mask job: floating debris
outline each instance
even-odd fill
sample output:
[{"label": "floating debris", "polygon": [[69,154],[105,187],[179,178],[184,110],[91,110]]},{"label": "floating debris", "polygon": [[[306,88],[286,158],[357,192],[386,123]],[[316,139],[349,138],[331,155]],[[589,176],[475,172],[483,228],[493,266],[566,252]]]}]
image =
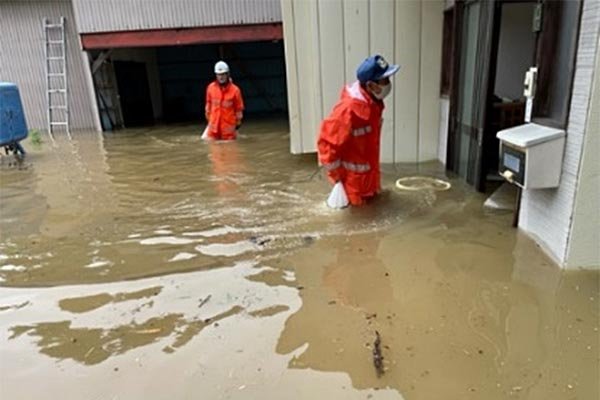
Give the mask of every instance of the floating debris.
[{"label": "floating debris", "polygon": [[211,294],[210,294],[205,298],[200,300],[200,302],[198,306],[198,308],[200,308],[206,304],[210,299],[211,298]]},{"label": "floating debris", "polygon": [[265,237],[261,237],[251,236],[249,239],[250,242],[259,246],[263,246],[268,243],[272,241],[272,238]]},{"label": "floating debris", "polygon": [[315,242],[315,238],[311,236],[303,236],[303,240],[306,245],[307,245],[311,244]]},{"label": "floating debris", "polygon": [[383,364],[383,360],[384,358],[382,354],[381,347],[381,338],[379,332],[375,330],[376,338],[374,342],[374,346],[372,351],[373,357],[373,361],[374,365],[378,378],[382,376],[385,372]]},{"label": "floating debris", "polygon": [[398,189],[410,191],[419,191],[424,190],[443,191],[451,189],[451,184],[449,182],[439,179],[431,177],[423,176],[413,176],[411,177],[407,177],[401,178],[396,181],[396,186]]}]

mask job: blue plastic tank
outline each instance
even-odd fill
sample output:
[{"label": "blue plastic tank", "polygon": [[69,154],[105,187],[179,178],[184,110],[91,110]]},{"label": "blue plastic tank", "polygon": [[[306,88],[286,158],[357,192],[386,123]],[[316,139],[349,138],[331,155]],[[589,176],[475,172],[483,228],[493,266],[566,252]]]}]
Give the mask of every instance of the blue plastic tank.
[{"label": "blue plastic tank", "polygon": [[26,138],[28,134],[24,112],[17,84],[5,82],[0,82],[0,146],[8,146],[12,145],[20,147],[18,142]]}]

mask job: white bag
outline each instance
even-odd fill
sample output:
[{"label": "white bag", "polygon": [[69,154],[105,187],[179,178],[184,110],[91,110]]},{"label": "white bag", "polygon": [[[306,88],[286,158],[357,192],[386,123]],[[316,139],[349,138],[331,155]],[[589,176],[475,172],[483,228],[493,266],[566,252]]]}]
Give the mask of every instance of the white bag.
[{"label": "white bag", "polygon": [[327,200],[327,205],[332,208],[339,209],[343,208],[348,206],[349,202],[344,188],[342,182],[337,182],[334,186]]},{"label": "white bag", "polygon": [[201,139],[205,140],[209,140],[210,139],[208,135],[208,131],[209,127],[207,126],[203,132],[203,133],[201,137]]}]

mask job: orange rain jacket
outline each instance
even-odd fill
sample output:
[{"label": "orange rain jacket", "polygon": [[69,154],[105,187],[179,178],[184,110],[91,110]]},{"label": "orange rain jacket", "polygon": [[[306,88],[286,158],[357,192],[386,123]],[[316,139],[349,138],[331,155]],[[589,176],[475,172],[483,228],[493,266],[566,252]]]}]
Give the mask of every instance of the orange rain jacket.
[{"label": "orange rain jacket", "polygon": [[365,199],[374,196],[381,190],[380,177],[380,140],[382,119],[381,118],[384,107],[383,102],[372,98],[360,85],[358,81],[342,89],[341,97],[331,113],[322,123],[318,143],[318,150],[319,162],[326,170],[330,179],[334,183],[338,181],[342,182],[351,205],[360,205],[364,203]]},{"label": "orange rain jacket", "polygon": [[236,128],[241,122],[243,115],[244,105],[240,89],[231,80],[225,85],[221,85],[216,80],[208,85],[206,92],[205,114],[209,124],[208,134],[210,138],[218,140],[231,140],[235,139],[237,134]]}]

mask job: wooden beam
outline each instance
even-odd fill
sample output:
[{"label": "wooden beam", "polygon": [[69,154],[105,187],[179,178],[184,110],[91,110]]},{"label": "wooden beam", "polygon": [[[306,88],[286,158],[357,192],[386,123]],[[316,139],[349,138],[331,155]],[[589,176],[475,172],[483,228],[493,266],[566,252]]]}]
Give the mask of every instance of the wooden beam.
[{"label": "wooden beam", "polygon": [[86,33],[81,35],[84,50],[141,47],[153,47],[187,45],[197,44],[226,43],[279,40],[283,39],[283,30],[281,22],[280,23],[262,24],[206,27],[177,29],[166,29],[112,32]]},{"label": "wooden beam", "polygon": [[92,74],[95,74],[96,72],[101,66],[104,62],[104,61],[108,59],[112,52],[112,49],[106,51],[102,51],[100,55],[93,61],[92,68]]}]

